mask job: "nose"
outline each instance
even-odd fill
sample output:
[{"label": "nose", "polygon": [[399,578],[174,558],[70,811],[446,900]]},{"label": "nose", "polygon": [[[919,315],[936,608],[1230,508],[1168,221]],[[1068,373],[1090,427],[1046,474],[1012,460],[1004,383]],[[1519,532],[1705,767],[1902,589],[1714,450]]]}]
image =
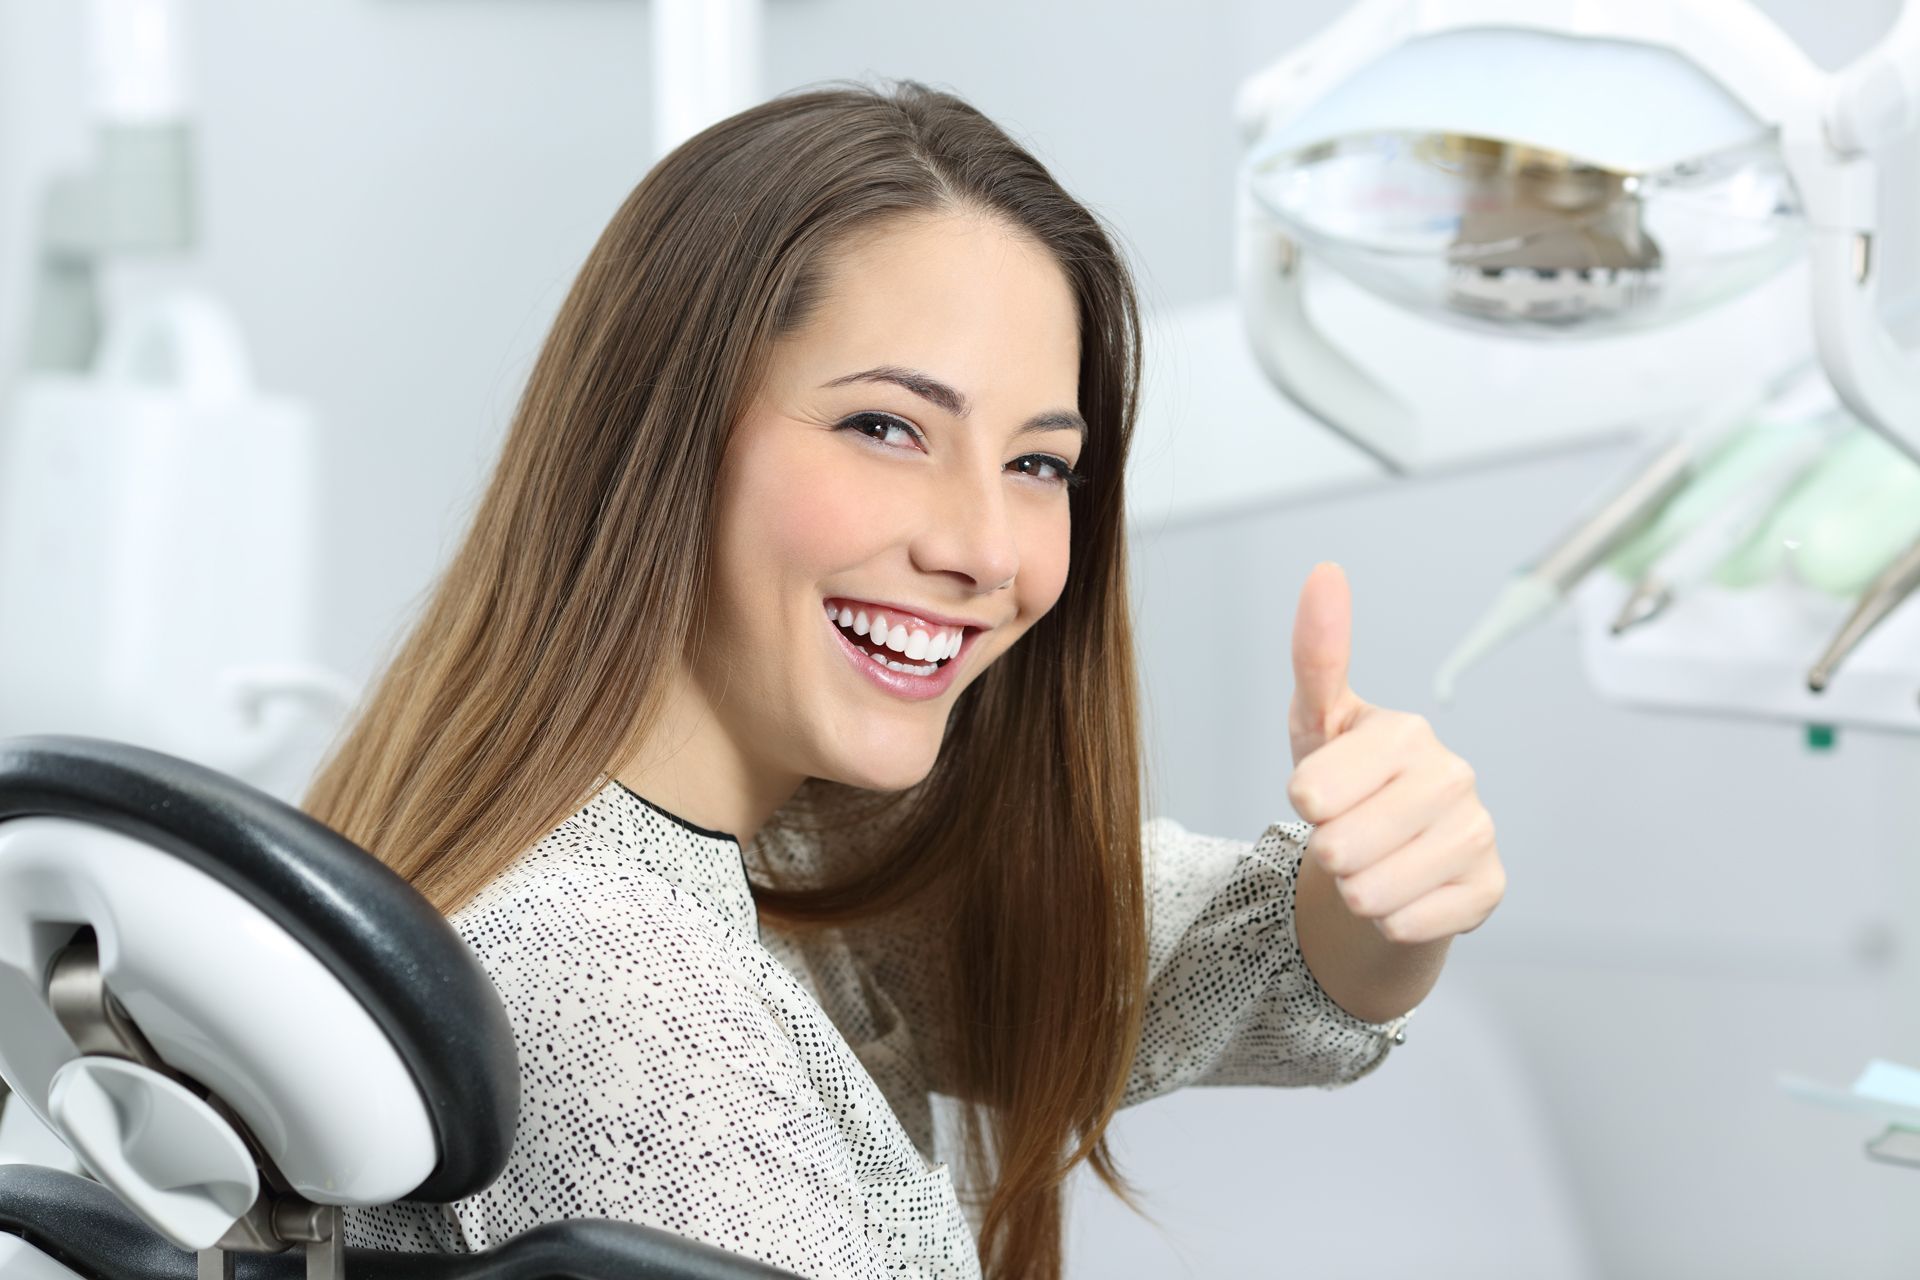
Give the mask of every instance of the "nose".
[{"label": "nose", "polygon": [[944,474],[923,509],[926,517],[910,549],[915,566],[925,572],[954,573],[966,579],[976,594],[990,593],[1009,584],[1017,572],[1019,560],[1016,532],[1002,474],[996,469],[984,474],[980,469],[966,468],[966,474]]}]

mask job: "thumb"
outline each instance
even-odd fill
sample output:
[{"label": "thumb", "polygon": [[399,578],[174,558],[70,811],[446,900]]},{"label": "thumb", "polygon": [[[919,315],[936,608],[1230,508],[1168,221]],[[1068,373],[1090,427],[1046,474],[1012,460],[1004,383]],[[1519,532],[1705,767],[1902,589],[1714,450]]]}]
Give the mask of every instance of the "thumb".
[{"label": "thumb", "polygon": [[1341,565],[1324,561],[1313,569],[1302,590],[1296,613],[1293,640],[1294,689],[1289,721],[1296,763],[1344,730],[1354,708],[1348,682],[1351,647],[1351,602],[1349,585]]}]

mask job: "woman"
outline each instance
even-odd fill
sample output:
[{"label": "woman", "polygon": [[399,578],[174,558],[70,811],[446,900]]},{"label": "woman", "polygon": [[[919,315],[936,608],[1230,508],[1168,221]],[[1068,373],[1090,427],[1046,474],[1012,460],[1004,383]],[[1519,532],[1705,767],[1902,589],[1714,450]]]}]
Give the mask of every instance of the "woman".
[{"label": "woman", "polygon": [[[405,1204],[350,1214],[351,1244],[478,1250],[558,1217],[603,1216],[652,1223],[816,1277],[1058,1277],[1062,1179],[1082,1159],[1125,1195],[1102,1135],[1115,1108],[1190,1083],[1344,1084],[1376,1066],[1435,977],[1449,936],[1477,925],[1500,895],[1500,867],[1470,773],[1416,718],[1368,707],[1345,689],[1343,578],[1317,571],[1296,634],[1294,807],[1322,828],[1277,822],[1253,845],[1142,819],[1121,479],[1136,402],[1141,342],[1133,285],[1108,236],[1028,153],[963,101],[907,81],[890,93],[846,84],[789,93],[714,125],[664,158],[633,191],[589,256],[542,349],[473,525],[403,645],[315,782],[305,808],[384,858],[448,913],[499,985],[517,1029],[524,1107],[506,1174],[487,1192],[450,1207]],[[960,1100],[966,1178],[957,1186],[934,1156],[933,1092]]]}]

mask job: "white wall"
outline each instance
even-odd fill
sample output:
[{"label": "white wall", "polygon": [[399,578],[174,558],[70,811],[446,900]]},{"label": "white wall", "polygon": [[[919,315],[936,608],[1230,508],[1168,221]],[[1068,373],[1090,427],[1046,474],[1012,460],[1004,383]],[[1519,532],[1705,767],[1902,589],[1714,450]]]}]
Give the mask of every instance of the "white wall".
[{"label": "white wall", "polygon": [[[1329,1275],[1896,1276],[1920,1258],[1915,1174],[1868,1163],[1859,1124],[1792,1105],[1770,1084],[1777,1067],[1843,1080],[1876,1052],[1920,1060],[1913,1010],[1896,1005],[1914,941],[1910,861],[1919,825],[1916,743],[1843,733],[1835,752],[1810,755],[1789,729],[1629,713],[1590,694],[1567,628],[1545,628],[1468,677],[1454,709],[1426,704],[1432,668],[1494,591],[1626,458],[1605,449],[1156,532],[1140,540],[1137,568],[1161,807],[1197,828],[1249,835],[1284,812],[1286,639],[1300,580],[1317,559],[1343,562],[1356,589],[1355,688],[1372,700],[1423,712],[1479,770],[1513,882],[1497,921],[1458,944],[1442,986],[1383,1071],[1342,1094],[1194,1090],[1124,1115],[1115,1137],[1166,1235],[1092,1191],[1076,1201],[1072,1269],[1077,1277]],[[313,402],[326,425],[330,535],[320,655],[357,680],[368,677],[461,531],[534,352],[575,268],[648,161],[648,12],[641,0],[189,0],[207,244],[189,272],[222,293],[246,323],[266,387]],[[1032,144],[1066,184],[1120,228],[1153,305],[1194,301],[1227,291],[1233,139],[1226,110],[1236,80],[1340,11],[1338,0],[919,5],[863,0],[773,0],[768,15],[768,92],[838,75],[909,75],[954,88]],[[0,394],[22,342],[22,276],[33,195],[50,168],[85,156],[81,7],[72,0],[0,0]],[[1846,59],[1887,25],[1892,0],[1780,0],[1767,6],[1827,64]],[[123,275],[125,289],[166,270]]]}]

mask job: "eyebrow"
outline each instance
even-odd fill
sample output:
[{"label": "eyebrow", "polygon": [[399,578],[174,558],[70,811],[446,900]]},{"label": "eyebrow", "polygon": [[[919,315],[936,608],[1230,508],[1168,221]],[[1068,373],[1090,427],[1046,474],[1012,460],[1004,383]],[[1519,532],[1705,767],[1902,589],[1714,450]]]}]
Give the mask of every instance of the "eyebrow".
[{"label": "eyebrow", "polygon": [[[951,414],[964,419],[970,414],[971,405],[964,394],[922,371],[887,365],[848,374],[821,385],[823,389],[858,382],[887,382],[896,384],[936,405]],[[1063,429],[1075,430],[1084,439],[1088,433],[1087,423],[1076,410],[1051,410],[1034,415],[1016,429],[1015,435]]]}]

